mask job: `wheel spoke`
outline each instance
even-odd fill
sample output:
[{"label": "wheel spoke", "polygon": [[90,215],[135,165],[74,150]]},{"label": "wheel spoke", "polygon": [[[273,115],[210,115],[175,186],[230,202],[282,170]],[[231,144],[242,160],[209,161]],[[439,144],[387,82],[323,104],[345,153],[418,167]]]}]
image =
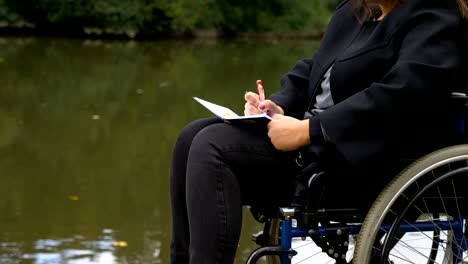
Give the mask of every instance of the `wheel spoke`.
[{"label": "wheel spoke", "polygon": [[[412,263],[412,261],[398,250],[396,249],[393,250],[397,252],[395,253],[397,253],[402,256],[405,257],[406,261],[410,263]],[[398,258],[397,255],[393,254],[389,254],[392,256],[396,258]]]},{"label": "wheel spoke", "polygon": [[[423,215],[426,213],[417,206],[415,206],[413,207],[417,210]],[[430,211],[425,201],[425,197],[423,197],[423,202],[426,208],[426,212],[428,212]],[[434,226],[437,226],[433,219],[432,218],[431,216],[429,219]],[[410,200],[403,192],[402,196],[408,201]],[[445,230],[439,230],[441,231],[446,235],[448,234],[444,232],[446,231]],[[396,213],[393,214],[397,215]],[[419,229],[418,231],[420,231]],[[419,191],[419,188],[418,189]]]},{"label": "wheel spoke", "polygon": [[[353,261],[357,263],[368,263],[371,257],[384,258],[384,262],[392,260],[396,263],[425,263],[430,264],[439,263],[450,264],[456,261],[466,261],[468,257],[464,249],[465,241],[461,236],[467,232],[468,221],[464,219],[466,194],[458,189],[464,187],[463,178],[468,178],[468,145],[460,145],[439,150],[425,156],[407,167],[388,184],[373,204],[361,227]],[[404,229],[407,234],[403,236]]]},{"label": "wheel spoke", "polygon": [[[416,263],[410,260],[410,259],[406,257],[402,254],[399,251],[398,253],[404,257],[406,258],[404,259],[401,257],[394,254],[390,254],[390,256],[397,258],[404,261],[408,263],[414,263],[414,264]],[[383,251],[379,248],[374,247],[375,250],[381,252]]]},{"label": "wheel spoke", "polygon": [[[436,263],[435,260],[433,260],[426,256],[421,252],[418,250],[416,249],[428,249],[430,248],[413,247],[408,244],[404,241],[403,241],[399,238],[395,237],[395,239],[399,242],[403,244],[402,247],[403,247],[415,252],[416,253],[429,260],[435,261],[433,262]],[[428,238],[431,240],[433,239],[430,237],[422,231],[419,231],[422,233]],[[375,250],[381,251],[381,249],[374,247]],[[381,230],[385,232],[387,230],[385,230],[381,228]],[[392,250],[394,250],[395,246],[393,246]],[[403,254],[397,251],[399,253],[403,256],[404,256]],[[393,254],[389,254],[391,255],[397,257]]]},{"label": "wheel spoke", "polygon": [[[462,215],[458,202],[458,197],[456,191],[455,184],[452,178],[451,180],[452,186],[455,198],[455,202],[457,210],[457,215],[458,217],[462,216]],[[458,241],[457,239],[453,239],[452,243],[455,243],[458,248],[459,248],[462,253],[463,251],[463,245],[458,245]],[[464,227],[463,223],[459,223],[463,226],[462,228]],[[465,240],[462,240],[462,244],[463,242]]]},{"label": "wheel spoke", "polygon": [[[442,197],[442,194],[439,187],[437,187],[437,190],[439,194],[440,200],[441,198],[442,205],[447,216],[449,215],[446,208],[445,203]],[[463,251],[462,246],[457,244],[459,243],[455,240],[457,239],[452,239],[452,243],[455,243],[455,245],[462,253]],[[452,221],[448,221],[450,228],[450,229],[453,233],[453,228],[451,222]],[[457,197],[455,193],[455,201],[457,201]],[[459,215],[460,217],[460,212],[457,208]],[[453,182],[453,179],[452,180]],[[455,192],[455,189],[454,190]]]},{"label": "wheel spoke", "polygon": [[428,260],[434,261],[435,264],[435,260],[433,260],[426,256],[421,252],[415,248],[413,247],[412,247],[405,242],[401,240],[398,238],[396,238],[398,241],[402,243],[404,247],[410,250],[427,259]]},{"label": "wheel spoke", "polygon": [[[442,195],[442,192],[437,185],[437,190],[444,212],[447,217],[447,220],[451,231],[453,232],[453,227],[448,216],[449,216],[448,210],[446,204]],[[452,188],[454,193],[453,197],[451,196],[445,197],[445,199],[454,199],[455,201],[457,211],[458,215],[461,215],[460,207],[458,203],[459,198],[456,193],[455,185],[453,179],[451,179]],[[418,251],[416,247],[411,247],[405,242],[398,238],[394,238],[407,247],[408,248],[422,256],[426,257],[429,260],[435,262],[435,260],[432,260],[423,255],[420,251]],[[413,224],[404,219],[405,223],[409,225],[420,233],[427,237],[428,239],[432,240],[434,239],[428,236],[428,235]],[[443,241],[437,244],[442,248],[446,253],[448,245],[444,245]],[[463,252],[463,248],[455,241],[446,241],[448,242],[455,243],[454,245],[461,251]],[[428,213],[430,211],[427,204],[425,197],[422,198],[422,199]],[[447,240],[450,239],[446,230],[440,230],[447,238]],[[437,227],[432,216],[428,218],[437,229]],[[413,207],[422,214],[425,212],[418,207],[418,206]],[[402,192],[402,197],[408,201],[411,200]],[[392,209],[388,210],[394,215],[398,215]],[[419,183],[416,184],[418,191],[419,189]],[[444,254],[446,259],[448,256]],[[434,176],[434,171],[432,171],[432,172]]]},{"label": "wheel spoke", "polygon": [[[428,238],[428,239],[432,240],[434,238],[429,237],[426,233],[426,232],[423,231],[418,228],[411,223],[406,220],[404,220],[405,222],[406,223],[422,234]],[[436,223],[432,220],[431,219],[432,224],[436,227],[437,227]],[[396,215],[397,214],[390,209],[390,213],[391,212]],[[448,235],[444,233],[446,236]],[[385,231],[384,229],[383,231]],[[423,239],[422,237],[421,239]],[[445,251],[445,248],[444,249]]]}]

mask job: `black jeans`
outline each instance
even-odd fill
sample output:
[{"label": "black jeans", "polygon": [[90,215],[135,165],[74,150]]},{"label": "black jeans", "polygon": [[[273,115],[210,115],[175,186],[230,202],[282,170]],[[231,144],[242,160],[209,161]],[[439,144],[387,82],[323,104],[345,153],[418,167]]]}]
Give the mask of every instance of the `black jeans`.
[{"label": "black jeans", "polygon": [[290,202],[293,178],[298,169],[290,153],[277,151],[268,139],[266,128],[247,124],[243,126],[226,124],[216,118],[196,120],[186,126],[180,134],[173,151],[170,176],[170,185],[172,216],[171,263],[190,263],[194,264],[225,263],[233,262],[240,235],[242,216],[242,205],[265,206],[273,206],[286,205]]}]

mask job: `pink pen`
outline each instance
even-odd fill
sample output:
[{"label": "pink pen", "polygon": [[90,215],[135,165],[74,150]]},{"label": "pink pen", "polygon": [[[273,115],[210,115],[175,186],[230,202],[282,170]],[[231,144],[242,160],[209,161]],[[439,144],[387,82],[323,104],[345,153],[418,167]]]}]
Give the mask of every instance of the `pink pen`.
[{"label": "pink pen", "polygon": [[259,97],[260,102],[263,102],[265,100],[265,96],[264,89],[262,85],[262,81],[261,80],[257,80],[256,82],[258,91]]}]

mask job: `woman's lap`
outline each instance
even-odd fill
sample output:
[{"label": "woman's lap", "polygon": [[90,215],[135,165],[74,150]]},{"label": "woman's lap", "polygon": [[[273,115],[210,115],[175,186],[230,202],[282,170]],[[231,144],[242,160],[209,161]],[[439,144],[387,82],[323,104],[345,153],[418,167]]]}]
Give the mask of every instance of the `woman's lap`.
[{"label": "woman's lap", "polygon": [[289,158],[287,153],[279,152],[273,147],[268,138],[266,128],[248,124],[244,125],[232,125],[221,122],[217,119],[203,119],[192,122],[184,128],[179,137],[174,148],[171,170],[171,196],[173,215],[173,240],[171,258],[173,263],[189,258],[191,262],[196,263],[202,259],[206,260],[210,259],[209,263],[229,263],[234,256],[240,232],[242,213],[242,204],[246,204],[258,206],[273,206],[288,202],[294,171],[293,161]]},{"label": "woman's lap", "polygon": [[[258,208],[276,208],[280,205],[289,205],[292,194],[293,181],[300,168],[295,165],[293,154],[277,151],[268,139],[266,128],[249,125],[233,125],[224,123],[217,118],[199,120],[192,122],[182,131],[174,149],[171,171],[171,197],[173,204],[173,221],[174,232],[173,236],[177,241],[173,241],[173,256],[185,251],[183,258],[190,257],[192,262],[202,259],[212,258],[213,263],[219,261],[229,263],[234,256],[242,221],[242,205],[252,205]],[[343,199],[351,201],[356,194],[351,192],[350,195],[340,195],[349,192],[349,183],[368,177],[350,169],[342,160],[333,158],[330,166],[334,167],[336,175],[328,175],[326,182],[330,195],[326,195],[328,201],[343,203]]]}]

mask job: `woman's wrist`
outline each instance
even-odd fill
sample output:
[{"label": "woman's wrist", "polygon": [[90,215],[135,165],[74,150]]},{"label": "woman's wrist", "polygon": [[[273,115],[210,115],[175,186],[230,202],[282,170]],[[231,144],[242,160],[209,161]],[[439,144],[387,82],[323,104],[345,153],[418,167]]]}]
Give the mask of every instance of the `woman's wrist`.
[{"label": "woman's wrist", "polygon": [[310,121],[309,119],[305,119],[300,121],[300,130],[299,135],[301,135],[300,138],[301,145],[303,146],[311,144],[310,133],[309,129],[310,125],[309,123]]}]

